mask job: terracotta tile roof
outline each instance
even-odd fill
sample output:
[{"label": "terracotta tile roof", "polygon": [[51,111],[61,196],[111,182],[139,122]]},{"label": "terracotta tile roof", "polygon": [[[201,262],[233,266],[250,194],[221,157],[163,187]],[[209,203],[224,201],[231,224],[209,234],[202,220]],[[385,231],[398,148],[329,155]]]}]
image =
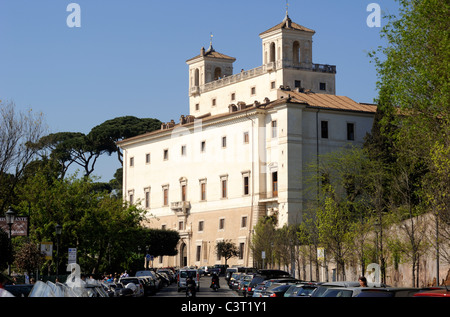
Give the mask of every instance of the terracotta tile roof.
[{"label": "terracotta tile roof", "polygon": [[[268,33],[275,30],[282,29],[290,29],[302,31],[306,32],[315,33],[315,31],[293,22],[291,20],[289,17],[286,17],[282,22],[271,28],[261,33],[260,32],[260,36],[264,34]],[[289,24],[289,28],[288,26]]]},{"label": "terracotta tile roof", "polygon": [[295,102],[304,103],[311,107],[324,108],[324,109],[337,110],[354,111],[375,113],[377,109],[377,105],[358,103],[348,97],[344,96],[340,96],[327,94],[303,93],[294,91],[283,91],[279,90],[278,98],[285,97],[283,98],[291,97],[291,101]]},{"label": "terracotta tile roof", "polygon": [[[207,50],[203,56],[204,57],[214,58],[227,59],[235,61],[236,59],[236,58],[217,52],[214,50]],[[203,57],[202,56],[201,54],[187,60],[186,62],[188,62],[197,58]]]},{"label": "terracotta tile roof", "polygon": [[[377,105],[364,104],[358,103],[347,97],[343,96],[309,93],[302,93],[294,91],[286,91],[278,90],[278,99],[271,101],[268,100],[261,104],[255,105],[248,105],[241,110],[223,113],[211,116],[211,114],[209,113],[199,117],[192,118],[189,123],[176,123],[172,120],[171,124],[164,128],[116,142],[119,146],[128,142],[141,139],[142,138],[154,136],[163,133],[171,133],[176,128],[182,125],[188,127],[194,124],[194,119],[200,119],[205,123],[212,121],[246,113],[247,111],[261,109],[269,109],[288,102],[295,103],[304,104],[308,107],[343,111],[351,111],[371,113],[376,113]],[[291,100],[287,100],[289,96]]]}]

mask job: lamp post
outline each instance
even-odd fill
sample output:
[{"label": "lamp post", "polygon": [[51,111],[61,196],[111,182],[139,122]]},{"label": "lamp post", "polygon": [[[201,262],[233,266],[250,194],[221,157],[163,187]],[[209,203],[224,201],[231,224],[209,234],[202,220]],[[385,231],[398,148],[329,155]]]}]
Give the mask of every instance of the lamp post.
[{"label": "lamp post", "polygon": [[[9,227],[9,239],[10,249],[12,253],[12,225],[14,224],[15,218],[15,213],[10,207],[9,209],[5,214],[6,218],[6,222]],[[11,273],[11,267],[9,262],[8,264],[8,274],[10,277]]]},{"label": "lamp post", "polygon": [[62,226],[58,224],[55,227],[56,236],[57,240],[56,249],[56,274],[58,278],[59,272],[59,241],[62,231]]}]

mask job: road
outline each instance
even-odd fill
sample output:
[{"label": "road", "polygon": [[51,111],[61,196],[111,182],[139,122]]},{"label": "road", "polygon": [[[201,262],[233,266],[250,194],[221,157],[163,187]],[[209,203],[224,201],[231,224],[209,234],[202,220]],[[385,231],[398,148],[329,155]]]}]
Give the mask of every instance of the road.
[{"label": "road", "polygon": [[[200,291],[196,293],[196,297],[239,297],[236,292],[231,290],[228,286],[224,277],[220,277],[220,284],[221,288],[216,292],[215,292],[209,287],[211,282],[211,277],[205,276],[200,278]],[[157,293],[150,297],[186,297],[184,290],[181,290],[179,293],[177,290],[177,283],[172,283],[171,285],[162,289]]]}]

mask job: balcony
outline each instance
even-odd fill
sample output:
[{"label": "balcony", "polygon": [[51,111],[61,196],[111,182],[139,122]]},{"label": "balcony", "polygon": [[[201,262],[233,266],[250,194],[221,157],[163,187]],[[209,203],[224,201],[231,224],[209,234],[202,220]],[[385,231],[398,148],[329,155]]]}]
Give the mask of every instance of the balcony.
[{"label": "balcony", "polygon": [[171,209],[176,215],[181,216],[187,216],[191,207],[190,202],[188,201],[179,201],[175,202],[172,202],[171,205]]},{"label": "balcony", "polygon": [[272,191],[270,192],[260,192],[259,195],[259,202],[262,203],[278,202],[278,191]]}]

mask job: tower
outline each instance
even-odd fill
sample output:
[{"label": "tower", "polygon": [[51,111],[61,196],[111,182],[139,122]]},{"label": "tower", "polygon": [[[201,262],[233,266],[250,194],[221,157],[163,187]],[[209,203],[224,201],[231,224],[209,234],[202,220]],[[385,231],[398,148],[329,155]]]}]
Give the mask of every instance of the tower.
[{"label": "tower", "polygon": [[211,39],[209,48],[205,51],[204,47],[201,48],[199,55],[186,61],[189,66],[189,96],[200,94],[200,87],[208,83],[233,74],[233,64],[236,59],[234,58],[218,52],[214,50]]},{"label": "tower", "polygon": [[315,31],[295,23],[286,15],[283,21],[277,25],[261,33],[260,38],[262,39],[263,59],[263,65],[273,64],[274,69],[285,67],[294,67],[308,69],[312,69],[312,38],[315,33]]},{"label": "tower", "polygon": [[307,90],[317,93],[335,94],[335,81],[336,67],[331,65],[314,64],[312,57],[312,49],[313,37],[316,31],[293,22],[286,11],[286,15],[282,22],[271,28],[263,32],[259,35],[262,40],[262,61],[268,71],[281,71],[281,86],[302,91]]}]

